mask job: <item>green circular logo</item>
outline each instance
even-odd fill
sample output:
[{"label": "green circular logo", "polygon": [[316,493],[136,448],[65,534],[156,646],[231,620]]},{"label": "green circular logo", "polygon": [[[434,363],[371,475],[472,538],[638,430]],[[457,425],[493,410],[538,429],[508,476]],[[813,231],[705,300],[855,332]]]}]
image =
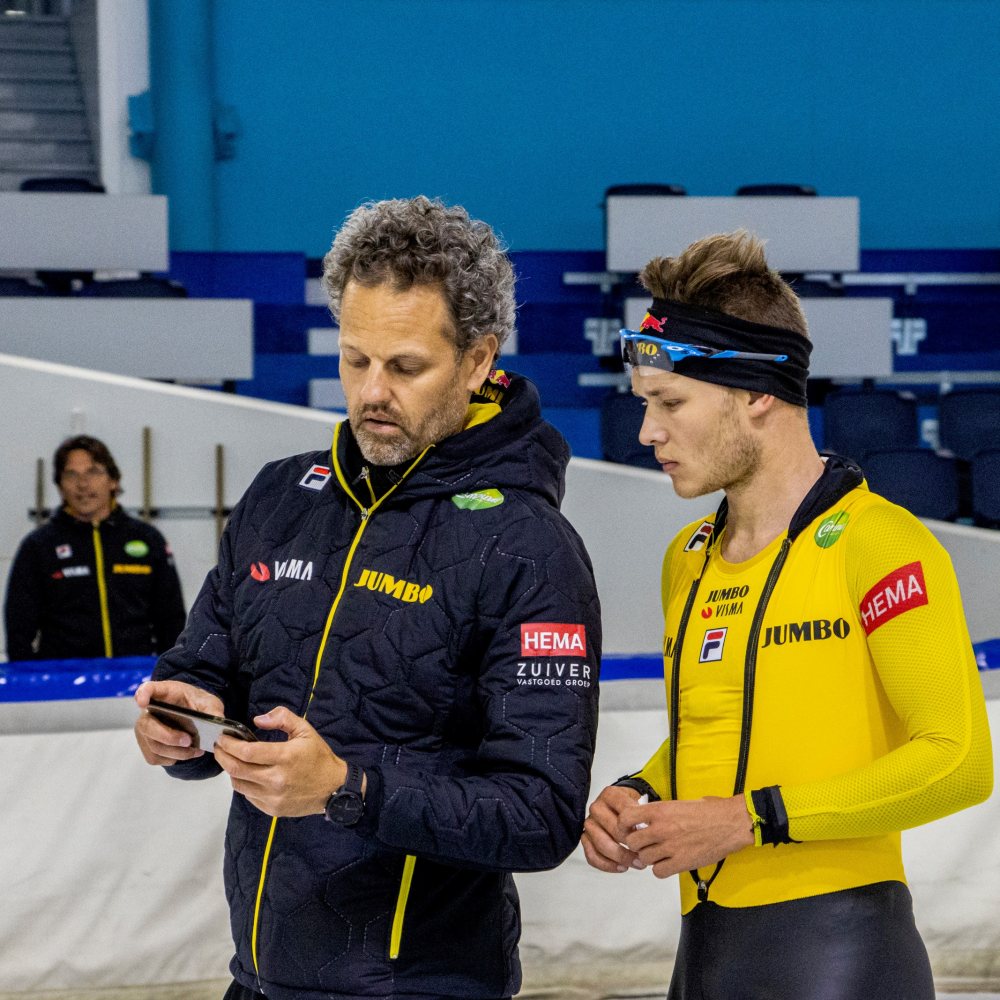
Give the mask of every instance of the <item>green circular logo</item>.
[{"label": "green circular logo", "polygon": [[849,515],[847,511],[839,511],[823,519],[818,526],[814,536],[815,543],[822,548],[829,548],[840,538],[849,520]]},{"label": "green circular logo", "polygon": [[144,557],[148,555],[150,550],[148,544],[144,541],[138,539],[128,541],[124,547],[124,551],[129,555],[136,558]]},{"label": "green circular logo", "polygon": [[504,495],[496,488],[491,488],[469,493],[454,495],[451,500],[459,509],[474,510],[486,509],[500,505],[504,502]]}]

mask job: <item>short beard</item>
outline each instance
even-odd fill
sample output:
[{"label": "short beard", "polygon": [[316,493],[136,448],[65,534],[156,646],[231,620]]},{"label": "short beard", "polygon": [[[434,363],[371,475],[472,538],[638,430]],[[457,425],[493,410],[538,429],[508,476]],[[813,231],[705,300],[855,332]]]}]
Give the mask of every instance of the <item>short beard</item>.
[{"label": "short beard", "polygon": [[717,426],[716,438],[708,452],[712,457],[704,469],[702,481],[683,491],[675,490],[683,499],[690,499],[720,491],[736,491],[751,480],[759,467],[762,449],[759,441],[743,427],[736,416],[737,400],[735,396],[729,395],[724,406],[723,412]]},{"label": "short beard", "polygon": [[[429,446],[455,434],[462,427],[468,407],[468,400],[462,396],[457,396],[452,399],[442,401],[442,406],[429,414],[423,422],[414,427],[399,413],[370,406],[349,413],[349,421],[360,450],[366,462],[378,466],[394,466],[412,460]],[[388,417],[398,424],[391,439],[370,433],[361,426],[366,417],[379,415]]]},{"label": "short beard", "polygon": [[708,470],[708,479],[704,495],[719,490],[731,491],[745,485],[752,479],[760,464],[762,450],[760,443],[737,419],[736,412],[738,404],[735,396],[728,396],[726,418],[720,422],[718,444],[715,461]]}]

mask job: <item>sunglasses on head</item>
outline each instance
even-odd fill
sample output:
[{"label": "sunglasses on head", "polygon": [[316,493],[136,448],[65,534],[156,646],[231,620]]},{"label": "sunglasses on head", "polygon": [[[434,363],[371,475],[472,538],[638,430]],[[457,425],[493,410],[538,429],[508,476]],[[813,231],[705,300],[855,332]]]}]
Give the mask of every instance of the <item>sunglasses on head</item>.
[{"label": "sunglasses on head", "polygon": [[620,336],[623,362],[637,369],[650,368],[666,371],[673,371],[677,362],[692,358],[715,360],[737,359],[785,362],[789,356],[718,349],[698,345],[673,342],[653,336],[643,331],[620,329]]}]

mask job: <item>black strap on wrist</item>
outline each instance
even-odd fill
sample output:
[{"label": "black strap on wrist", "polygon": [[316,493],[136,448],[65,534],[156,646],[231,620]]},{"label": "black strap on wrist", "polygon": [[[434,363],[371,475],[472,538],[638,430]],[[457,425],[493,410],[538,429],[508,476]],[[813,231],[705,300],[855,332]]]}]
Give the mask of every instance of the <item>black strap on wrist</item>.
[{"label": "black strap on wrist", "polygon": [[613,782],[614,786],[627,787],[637,791],[647,796],[649,802],[659,801],[660,797],[652,787],[644,779],[631,775],[626,775]]},{"label": "black strap on wrist", "polygon": [[789,835],[789,824],[788,817],[779,786],[775,785],[751,791],[751,796],[755,813],[760,819],[759,830],[760,828],[761,843],[776,846],[780,844],[797,843]]}]

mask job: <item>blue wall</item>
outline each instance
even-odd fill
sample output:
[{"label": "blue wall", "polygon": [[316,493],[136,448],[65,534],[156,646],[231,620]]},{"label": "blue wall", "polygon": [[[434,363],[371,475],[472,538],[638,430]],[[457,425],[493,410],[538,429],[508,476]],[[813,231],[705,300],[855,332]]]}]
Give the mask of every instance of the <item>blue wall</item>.
[{"label": "blue wall", "polygon": [[742,182],[785,181],[811,183],[824,195],[860,195],[864,248],[1000,246],[1000,4],[991,0],[535,0],[213,0],[215,100],[235,106],[244,128],[233,160],[216,164],[216,246],[226,250],[296,250],[320,256],[343,216],[360,200],[424,192],[460,202],[501,230],[514,249],[590,249],[603,246],[601,196],[608,184],[646,180],[683,183],[691,194],[731,194]]}]

